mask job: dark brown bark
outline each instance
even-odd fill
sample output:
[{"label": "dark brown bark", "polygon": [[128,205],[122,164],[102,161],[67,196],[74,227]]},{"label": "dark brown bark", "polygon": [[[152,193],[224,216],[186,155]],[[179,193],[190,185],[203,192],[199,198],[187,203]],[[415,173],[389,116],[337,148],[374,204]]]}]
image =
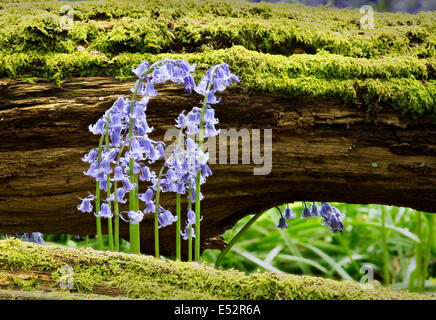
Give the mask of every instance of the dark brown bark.
[{"label": "dark brown bark", "polygon": [[[436,125],[429,119],[414,120],[408,117],[386,111],[375,115],[373,121],[368,121],[366,113],[355,106],[344,106],[340,100],[332,98],[314,99],[266,93],[248,93],[238,89],[223,93],[221,103],[216,106],[221,128],[273,129],[273,171],[267,176],[253,176],[254,164],[245,165],[217,164],[211,166],[214,173],[203,187],[205,198],[202,204],[202,241],[217,236],[230,227],[240,218],[283,203],[297,200],[336,201],[365,204],[374,203],[404,206],[436,213]],[[88,125],[95,122],[120,94],[128,96],[132,81],[120,82],[111,78],[75,78],[67,80],[60,88],[51,82],[39,80],[34,84],[26,84],[12,80],[0,80],[0,233],[37,231],[45,233],[95,234],[94,215],[77,212],[78,199],[95,190],[92,179],[81,174],[88,167],[79,159],[99,142],[88,130]],[[165,130],[170,129],[178,113],[199,105],[200,96],[186,94],[180,87],[163,86],[159,95],[151,100],[147,112],[149,124],[156,129],[152,136],[156,139],[161,139]],[[143,250],[153,251],[152,215],[148,215],[141,225]],[[162,253],[167,254],[173,251],[175,228],[172,226],[161,230]],[[221,247],[220,238],[207,242],[204,247]],[[174,202],[164,195],[164,205],[174,210]],[[122,222],[122,235],[127,236],[127,225]]]}]

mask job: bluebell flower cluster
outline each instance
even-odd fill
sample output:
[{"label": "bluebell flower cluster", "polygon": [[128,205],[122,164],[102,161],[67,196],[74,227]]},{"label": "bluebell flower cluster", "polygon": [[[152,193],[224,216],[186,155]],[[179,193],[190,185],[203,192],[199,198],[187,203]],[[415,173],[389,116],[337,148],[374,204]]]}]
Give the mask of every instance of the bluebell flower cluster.
[{"label": "bluebell flower cluster", "polygon": [[[165,163],[166,172],[162,177],[160,184],[163,192],[174,192],[180,194],[191,194],[190,202],[195,202],[197,189],[196,175],[200,173],[200,185],[205,183],[207,178],[213,174],[207,163],[209,159],[209,154],[204,152],[200,146],[192,137],[200,133],[200,128],[204,128],[204,139],[218,135],[220,131],[215,128],[219,121],[215,115],[215,111],[211,105],[221,101],[215,97],[215,92],[224,90],[235,82],[239,82],[238,77],[230,72],[228,64],[223,63],[209,69],[205,74],[197,86],[192,86],[196,92],[204,96],[206,103],[204,111],[204,116],[202,118],[202,108],[194,107],[185,115],[184,111],[177,117],[175,125],[180,131],[180,135],[177,146]],[[184,232],[181,232],[183,239],[187,240],[189,236],[189,231],[195,223],[195,214],[193,210],[188,210],[188,215],[187,224]],[[199,197],[200,201],[204,198],[200,191]],[[157,182],[156,178],[153,183],[156,188]],[[175,221],[168,219],[167,221]]]},{"label": "bluebell flower cluster", "polygon": [[[308,218],[312,217],[321,216],[322,217],[321,221],[323,225],[327,225],[333,233],[343,232],[344,225],[343,220],[345,215],[341,213],[336,207],[332,206],[327,202],[322,202],[320,210],[317,205],[314,201],[310,207],[306,205],[306,202],[303,202],[303,209],[302,214],[299,218]],[[296,215],[288,206],[285,210],[283,214],[278,206],[277,208],[280,213],[279,223],[275,228],[286,228],[290,227],[286,224],[286,220],[294,219]]]},{"label": "bluebell flower cluster", "polygon": [[[127,212],[127,217],[119,216],[124,220],[137,225],[143,218],[144,214],[155,211],[153,196],[156,190],[156,173],[150,169],[149,165],[164,157],[164,143],[160,141],[155,141],[148,136],[154,129],[148,125],[146,115],[147,105],[151,97],[156,96],[158,92],[154,85],[170,81],[184,84],[185,90],[190,92],[196,87],[192,73],[195,69],[195,65],[191,65],[182,59],[164,59],[150,66],[147,61],[143,61],[136,67],[132,68],[132,72],[136,74],[138,78],[131,91],[140,95],[142,99],[132,101],[123,97],[119,98],[115,104],[93,125],[89,125],[89,130],[96,135],[109,135],[109,145],[103,144],[99,156],[99,148],[94,148],[81,159],[89,164],[89,169],[83,173],[93,178],[100,183],[100,189],[106,192],[108,187],[112,189],[112,182],[116,181],[120,183],[116,190],[102,204],[98,216],[102,218],[113,218],[110,203],[116,199],[120,203],[126,203],[125,194],[137,188],[137,183],[131,180],[129,169],[130,162],[133,161],[133,173],[138,176],[139,180],[152,183],[151,187],[145,193],[137,195],[139,200],[144,203],[146,209]],[[162,227],[172,223],[174,218],[169,211],[159,207],[159,218]],[[90,213],[93,209],[91,202],[96,198],[92,194],[85,198],[81,198],[82,202],[78,207],[80,211]]]},{"label": "bluebell flower cluster", "polygon": [[[93,134],[101,136],[99,147],[93,149],[81,159],[89,164],[89,169],[83,173],[94,178],[97,186],[96,194],[82,198],[78,210],[88,213],[93,212],[92,201],[96,201],[97,231],[101,239],[100,218],[107,218],[108,228],[112,231],[111,222],[115,209],[116,233],[118,217],[131,224],[130,235],[132,252],[139,252],[139,224],[147,213],[155,213],[155,256],[159,257],[158,229],[171,225],[180,218],[158,204],[160,192],[177,192],[177,211],[180,215],[180,195],[187,195],[189,201],[186,227],[183,233],[180,229],[181,224],[177,223],[177,232],[185,239],[192,238],[192,225],[196,224],[196,257],[199,250],[199,223],[202,219],[199,213],[199,202],[203,197],[199,188],[213,172],[208,165],[209,154],[202,151],[204,139],[220,134],[216,127],[219,122],[211,105],[219,102],[216,93],[239,81],[238,77],[231,73],[228,65],[224,63],[211,67],[197,86],[192,75],[196,67],[183,60],[166,58],[151,65],[146,61],[142,61],[138,66],[132,68],[132,72],[137,76],[135,86],[131,88],[132,96],[130,100],[120,96],[115,104],[94,124],[88,127]],[[165,143],[149,138],[154,129],[148,125],[146,114],[147,106],[151,98],[158,94],[155,84],[162,84],[168,81],[182,84],[188,93],[196,92],[204,96],[202,108],[194,107],[187,114],[183,112],[177,117],[175,125],[180,131],[177,146],[169,157],[165,159]],[[158,175],[149,166],[161,159],[165,161]],[[144,193],[139,193],[138,183],[142,181],[147,182],[149,186]],[[129,211],[118,212],[118,204],[129,202]],[[100,190],[107,192],[106,200],[101,198]],[[192,202],[196,202],[196,212],[190,210]],[[180,236],[177,237],[177,248],[180,253]],[[195,142],[194,135],[199,135],[199,142]],[[110,230],[109,235],[111,240],[112,234]]]},{"label": "bluebell flower cluster", "polygon": [[322,218],[322,224],[327,225],[329,226],[333,233],[341,232],[342,234],[344,226],[344,225],[343,221],[342,221],[345,216],[346,215],[341,214],[339,210],[335,207],[331,206],[328,202],[323,202],[321,206],[321,208],[319,212]]},{"label": "bluebell flower cluster", "polygon": [[26,233],[20,234],[16,233],[12,234],[5,234],[4,236],[7,238],[16,238],[26,242],[30,242],[42,245],[46,244],[45,243],[43,239],[42,234],[38,232],[34,232],[32,233]]},{"label": "bluebell flower cluster", "polygon": [[222,63],[209,69],[204,76],[198,85],[195,89],[196,92],[206,97],[207,97],[207,104],[216,104],[220,102],[220,99],[217,99],[215,95],[216,92],[225,90],[227,86],[231,86],[234,82],[239,83],[238,77],[230,72],[229,67],[226,63]]},{"label": "bluebell flower cluster", "polygon": [[307,207],[306,202],[303,202],[303,211],[301,216],[299,217],[304,218],[319,216],[318,208],[315,202],[313,202],[311,208]]}]

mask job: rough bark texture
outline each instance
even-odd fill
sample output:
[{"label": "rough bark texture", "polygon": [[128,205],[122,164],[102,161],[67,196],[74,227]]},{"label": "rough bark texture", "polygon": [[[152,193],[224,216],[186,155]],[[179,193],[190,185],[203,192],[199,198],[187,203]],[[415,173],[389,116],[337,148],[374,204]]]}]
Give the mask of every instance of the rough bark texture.
[{"label": "rough bark texture", "polygon": [[[219,238],[212,239],[230,227],[240,218],[283,203],[299,200],[332,201],[367,204],[374,203],[404,206],[436,213],[436,125],[429,119],[416,120],[394,113],[383,112],[372,116],[369,122],[367,114],[356,106],[344,106],[341,100],[329,98],[315,100],[307,98],[268,93],[249,93],[240,89],[221,94],[222,102],[216,107],[221,129],[273,129],[272,172],[264,176],[253,175],[253,168],[263,165],[241,164],[241,151],[239,164],[216,164],[211,166],[214,174],[203,187],[205,198],[202,204],[202,239],[204,248],[222,247],[223,243]],[[88,130],[88,125],[95,122],[119,95],[129,96],[133,81],[120,82],[111,78],[71,78],[58,87],[53,82],[38,80],[33,84],[5,79],[0,81],[0,232],[38,232],[56,234],[95,234],[94,215],[77,212],[78,198],[96,190],[93,180],[82,173],[88,166],[79,159],[99,142]],[[187,94],[179,87],[165,86],[160,89],[160,94],[150,102],[147,113],[149,124],[156,128],[152,138],[161,139],[165,130],[170,129],[178,113],[199,105],[200,96]],[[153,250],[152,215],[148,215],[141,225],[141,248],[148,253]],[[161,230],[162,254],[173,252],[175,225]],[[173,210],[174,202],[165,194],[163,204]],[[121,234],[127,237],[127,224],[121,223]]]}]

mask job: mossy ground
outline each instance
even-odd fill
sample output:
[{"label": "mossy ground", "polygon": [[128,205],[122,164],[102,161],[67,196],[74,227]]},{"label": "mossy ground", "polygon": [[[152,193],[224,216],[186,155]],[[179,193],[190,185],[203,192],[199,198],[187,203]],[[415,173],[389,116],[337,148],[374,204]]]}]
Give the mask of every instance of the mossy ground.
[{"label": "mossy ground", "polygon": [[359,23],[361,16],[358,10],[307,7],[299,5],[255,3],[217,0],[202,1],[188,0],[155,1],[149,0],[122,1],[106,0],[69,3],[74,9],[74,28],[62,29],[59,24],[61,4],[57,1],[1,1],[0,7],[0,77],[20,77],[29,81],[34,77],[50,78],[59,82],[69,76],[112,76],[122,79],[132,77],[131,68],[145,58],[152,62],[165,57],[179,57],[198,64],[199,75],[212,64],[226,62],[241,79],[241,86],[255,91],[279,92],[294,96],[301,95],[313,97],[329,96],[342,98],[344,102],[375,110],[387,107],[392,111],[417,116],[436,114],[436,12],[422,13],[418,15],[375,13],[375,30],[361,30]]},{"label": "mossy ground", "polygon": [[[43,270],[52,272],[53,286],[58,286],[62,267],[67,265],[74,269],[74,287],[73,292],[91,294],[96,286],[104,286],[110,288],[116,288],[130,298],[149,299],[311,299],[429,299],[429,296],[393,291],[380,287],[366,287],[350,281],[337,281],[308,276],[280,275],[272,273],[257,273],[249,275],[233,270],[220,271],[201,264],[158,260],[150,256],[95,251],[91,249],[81,250],[60,248],[52,246],[43,246],[14,239],[0,240],[0,270]],[[38,290],[38,283],[32,282],[31,288],[27,286],[22,290]]]}]

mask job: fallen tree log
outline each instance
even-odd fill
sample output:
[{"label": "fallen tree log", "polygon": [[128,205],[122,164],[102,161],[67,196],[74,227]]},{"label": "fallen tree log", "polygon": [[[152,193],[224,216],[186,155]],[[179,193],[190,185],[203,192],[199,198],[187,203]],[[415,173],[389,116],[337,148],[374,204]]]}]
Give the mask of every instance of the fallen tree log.
[{"label": "fallen tree log", "polygon": [[[235,90],[223,95],[217,111],[221,129],[272,129],[272,171],[267,175],[253,175],[254,164],[241,164],[242,152],[239,152],[239,164],[212,164],[213,175],[204,187],[205,199],[201,205],[204,218],[202,235],[205,240],[219,235],[242,217],[280,204],[299,200],[328,201],[339,201],[351,203],[376,203],[403,206],[431,212],[436,212],[435,184],[436,180],[436,128],[431,119],[414,119],[393,113],[379,112],[372,121],[368,121],[366,113],[355,108],[343,106],[340,100],[331,98],[313,99],[275,94],[246,93]],[[88,125],[95,122],[119,95],[128,95],[132,81],[123,82],[106,78],[81,78],[67,80],[60,88],[51,82],[41,80],[31,84],[14,81],[3,82],[0,109],[0,131],[2,135],[0,148],[0,233],[38,231],[43,233],[70,234],[95,234],[94,216],[77,212],[78,198],[94,190],[93,181],[82,173],[87,168],[80,158],[98,142],[87,129]],[[157,129],[152,136],[162,140],[165,130],[170,129],[177,115],[183,110],[189,110],[198,103],[199,96],[186,94],[179,87],[165,86],[160,89],[161,94],[150,102],[148,113],[149,123]],[[152,217],[148,216],[141,225],[143,248],[149,251],[153,246]],[[164,255],[172,251],[174,227],[161,230]],[[175,202],[164,198],[164,205],[171,209]],[[127,225],[122,224],[122,235],[127,236]]]},{"label": "fallen tree log", "polygon": [[[92,181],[81,173],[87,168],[80,158],[98,143],[87,130],[120,95],[129,95],[131,68],[144,58],[154,62],[165,57],[182,58],[198,65],[199,74],[216,63],[226,62],[241,79],[241,85],[221,95],[222,102],[216,106],[221,129],[246,129],[251,136],[255,130],[272,129],[272,167],[269,175],[253,175],[253,169],[266,164],[253,164],[250,151],[248,164],[241,164],[243,153],[239,154],[238,164],[219,163],[212,165],[213,175],[204,187],[202,242],[203,248],[222,248],[224,242],[218,236],[242,217],[287,202],[302,200],[390,204],[436,213],[436,126],[435,121],[436,103],[434,11],[417,15],[376,13],[378,27],[374,30],[360,30],[360,11],[285,5],[261,4],[212,0],[205,3],[174,0],[156,5],[143,0],[125,1],[72,2],[75,13],[74,27],[67,31],[59,26],[59,1],[45,1],[42,10],[36,2],[20,1],[3,5],[0,20],[0,139],[0,233],[39,232],[51,234],[95,234],[94,216],[77,212],[78,199],[95,190]],[[180,112],[198,105],[200,96],[187,94],[179,87],[167,85],[159,89],[159,96],[151,100],[147,113],[150,124],[156,129],[152,137],[160,140]],[[141,225],[141,248],[148,253],[153,249],[152,216],[147,216]],[[161,231],[162,254],[172,254],[175,246],[173,225]],[[173,210],[174,201],[167,197],[162,204]],[[128,237],[127,224],[121,224],[121,236]],[[243,142],[229,141],[232,146]]]},{"label": "fallen tree log", "polygon": [[233,270],[223,271],[214,269],[202,264],[159,260],[149,256],[95,251],[91,249],[67,249],[51,246],[43,246],[14,239],[0,241],[0,299],[14,297],[21,299],[100,299],[113,298],[120,299],[130,298],[137,299],[180,299],[184,300],[199,299],[267,300],[271,299],[280,300],[298,299],[307,300],[316,299],[337,300],[366,300],[431,299],[433,297],[400,291],[392,291],[379,285],[364,285],[349,281],[337,281],[309,276],[281,275],[273,273],[256,273],[249,275]]}]

